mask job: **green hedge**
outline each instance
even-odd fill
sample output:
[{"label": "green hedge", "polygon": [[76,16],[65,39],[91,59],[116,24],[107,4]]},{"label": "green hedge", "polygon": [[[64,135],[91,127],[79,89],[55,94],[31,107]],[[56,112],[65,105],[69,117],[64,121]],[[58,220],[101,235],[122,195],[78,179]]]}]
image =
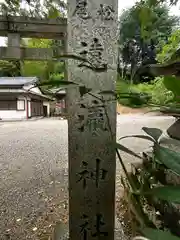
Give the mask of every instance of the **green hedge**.
[{"label": "green hedge", "polygon": [[128,93],[131,95],[135,94],[139,94],[140,97],[134,98],[123,98],[119,97],[119,102],[124,105],[134,107],[139,106],[143,106],[149,103],[152,103],[158,105],[163,105],[167,104],[172,101],[173,101],[173,96],[174,96],[172,92],[166,89],[163,82],[163,78],[159,77],[152,81],[153,82],[147,83],[141,83],[136,85],[134,84],[130,85],[127,81],[120,79],[117,82],[117,92],[119,96],[123,93]]}]

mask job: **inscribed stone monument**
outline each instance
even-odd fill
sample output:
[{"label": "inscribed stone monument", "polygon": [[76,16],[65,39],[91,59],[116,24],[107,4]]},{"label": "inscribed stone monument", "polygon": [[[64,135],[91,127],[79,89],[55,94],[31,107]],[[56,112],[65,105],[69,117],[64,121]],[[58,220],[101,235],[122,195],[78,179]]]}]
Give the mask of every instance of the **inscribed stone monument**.
[{"label": "inscribed stone monument", "polygon": [[72,59],[68,60],[68,80],[77,84],[76,87],[68,89],[67,99],[69,138],[69,232],[71,240],[84,240],[97,239],[112,240],[114,237],[114,218],[115,190],[115,150],[112,145],[112,141],[116,141],[116,104],[112,93],[115,89],[117,66],[117,38],[118,34],[117,29],[117,10],[118,12],[117,0],[69,0],[68,5],[68,53],[82,58],[80,60]]}]

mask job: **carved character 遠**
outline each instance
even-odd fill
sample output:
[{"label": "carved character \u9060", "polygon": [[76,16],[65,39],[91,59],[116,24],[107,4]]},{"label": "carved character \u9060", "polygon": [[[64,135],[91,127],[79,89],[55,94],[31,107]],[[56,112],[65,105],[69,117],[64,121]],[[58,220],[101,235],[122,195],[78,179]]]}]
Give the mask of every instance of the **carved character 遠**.
[{"label": "carved character \u9060", "polygon": [[85,42],[81,42],[81,47],[82,45],[83,49],[80,53],[81,56],[87,60],[87,62],[85,62],[85,61],[79,64],[79,67],[85,67],[103,69],[107,69],[107,65],[103,59],[102,54],[104,50],[104,49],[98,38],[93,38],[92,43],[91,42],[90,46]]}]

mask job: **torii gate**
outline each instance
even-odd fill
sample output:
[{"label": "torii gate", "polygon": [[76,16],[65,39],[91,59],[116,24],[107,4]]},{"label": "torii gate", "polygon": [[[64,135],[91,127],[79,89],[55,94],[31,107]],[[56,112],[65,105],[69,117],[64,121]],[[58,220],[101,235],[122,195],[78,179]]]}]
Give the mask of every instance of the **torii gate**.
[{"label": "torii gate", "polygon": [[[8,47],[0,47],[0,59],[5,60],[12,60],[14,59],[19,60],[23,59],[24,60],[33,60],[44,61],[54,59],[59,55],[65,52],[66,45],[67,31],[67,21],[65,18],[49,19],[41,19],[22,17],[4,16],[0,16],[0,36],[8,36]],[[36,38],[53,39],[62,40],[62,48],[60,49],[30,48],[26,48],[20,47],[21,38]]]}]

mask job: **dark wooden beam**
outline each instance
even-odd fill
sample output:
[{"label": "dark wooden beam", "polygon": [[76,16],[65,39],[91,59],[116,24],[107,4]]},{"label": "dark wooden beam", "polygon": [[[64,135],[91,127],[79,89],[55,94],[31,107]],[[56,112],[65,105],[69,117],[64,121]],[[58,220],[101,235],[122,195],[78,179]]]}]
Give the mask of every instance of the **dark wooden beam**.
[{"label": "dark wooden beam", "polygon": [[9,47],[0,47],[0,59],[5,60],[16,60],[20,59],[27,60],[35,60],[39,61],[54,60],[58,59],[58,56],[64,54],[64,50],[59,48],[55,50],[54,50],[51,48],[27,48]]},{"label": "dark wooden beam", "polygon": [[67,29],[67,21],[65,18],[49,19],[42,19],[12,16],[8,16],[8,17],[4,16],[0,16],[0,36],[7,36],[8,33],[16,33],[20,34],[21,37],[28,38],[37,38],[58,39],[66,39]]}]

